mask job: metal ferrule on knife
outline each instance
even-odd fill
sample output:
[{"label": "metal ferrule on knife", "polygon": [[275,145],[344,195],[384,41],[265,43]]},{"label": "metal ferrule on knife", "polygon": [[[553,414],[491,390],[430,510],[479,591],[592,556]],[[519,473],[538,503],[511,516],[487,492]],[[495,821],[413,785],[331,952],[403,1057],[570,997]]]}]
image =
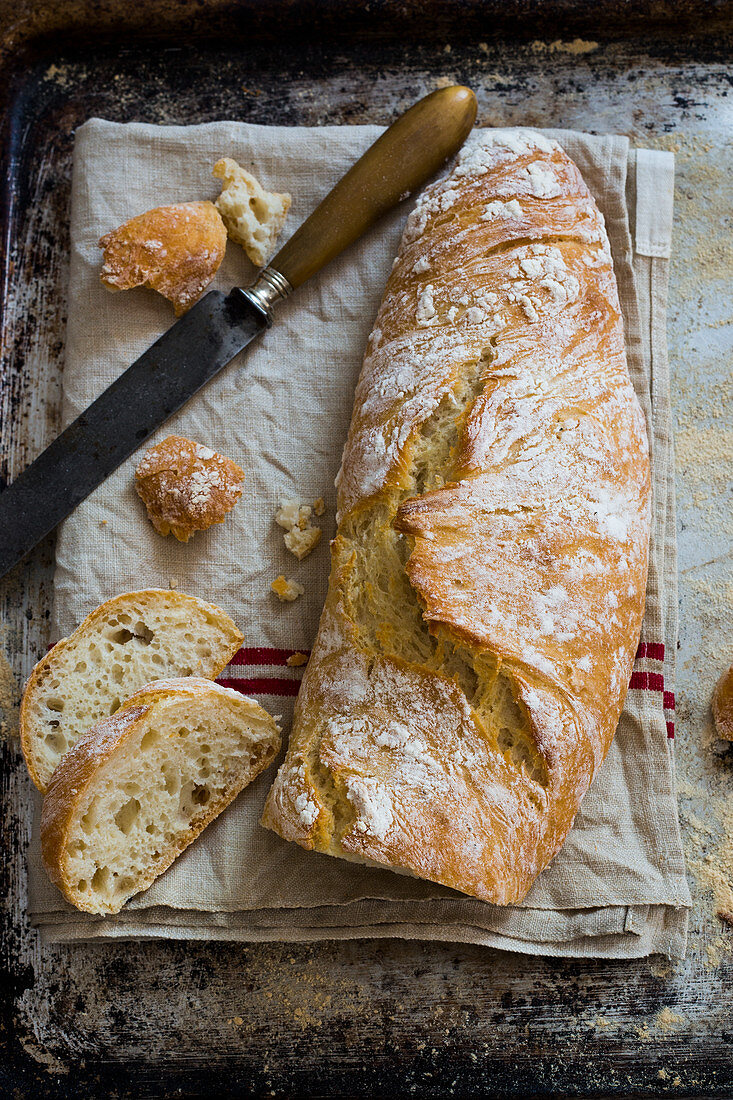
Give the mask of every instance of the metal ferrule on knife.
[{"label": "metal ferrule on knife", "polygon": [[273,306],[285,299],[292,293],[294,288],[286,278],[281,273],[271,266],[267,266],[261,270],[254,284],[250,287],[245,289],[239,288],[242,294],[253,306],[264,314],[268,327],[272,324],[273,316]]}]

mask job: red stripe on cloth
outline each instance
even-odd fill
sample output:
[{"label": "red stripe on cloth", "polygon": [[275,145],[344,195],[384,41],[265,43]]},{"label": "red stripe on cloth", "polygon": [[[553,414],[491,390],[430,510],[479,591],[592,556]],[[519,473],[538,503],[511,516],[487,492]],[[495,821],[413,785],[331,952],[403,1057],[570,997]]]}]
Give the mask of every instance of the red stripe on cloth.
[{"label": "red stripe on cloth", "polygon": [[674,692],[665,691],[663,697],[663,705],[665,709],[671,710],[675,710],[675,696]]},{"label": "red stripe on cloth", "polygon": [[640,643],[637,650],[636,659],[642,659],[647,658],[655,660],[664,661],[665,647],[663,643]]},{"label": "red stripe on cloth", "polygon": [[281,649],[264,647],[253,647],[251,648],[241,648],[234,656],[230,662],[231,665],[239,666],[241,665],[282,666],[287,664],[287,659],[296,653],[304,653],[310,657],[310,651],[306,650]]},{"label": "red stripe on cloth", "polygon": [[216,682],[222,686],[246,694],[286,696],[297,696],[300,686],[300,680],[294,679],[270,678],[253,678],[249,679],[219,678]]},{"label": "red stripe on cloth", "polygon": [[675,735],[675,722],[667,720],[666,724],[667,732],[668,739],[674,739]]},{"label": "red stripe on cloth", "polygon": [[648,678],[649,674],[646,672],[634,671],[631,676],[629,684],[629,689],[648,689]]},{"label": "red stripe on cloth", "polygon": [[664,691],[664,679],[663,674],[651,672],[648,675],[648,684],[649,690],[654,690],[662,692]]}]

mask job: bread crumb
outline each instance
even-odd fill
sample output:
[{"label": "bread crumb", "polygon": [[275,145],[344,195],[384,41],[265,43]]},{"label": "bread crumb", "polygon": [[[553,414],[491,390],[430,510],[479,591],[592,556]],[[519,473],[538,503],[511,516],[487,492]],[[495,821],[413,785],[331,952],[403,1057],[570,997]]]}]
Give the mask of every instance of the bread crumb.
[{"label": "bread crumb", "polygon": [[300,560],[304,559],[315,547],[320,541],[322,534],[322,530],[318,527],[308,526],[304,531],[296,527],[284,534],[284,540],[286,547]]},{"label": "bread crumb", "polygon": [[310,524],[310,518],[313,510],[310,506],[301,504],[293,499],[285,499],[281,504],[275,515],[275,520],[278,525],[285,529],[284,541],[286,546],[299,560],[303,560],[315,547],[320,541],[322,534],[322,528]]},{"label": "bread crumb", "polygon": [[325,512],[326,508],[325,502],[323,498],[319,497],[314,502],[312,507],[313,509],[313,513],[318,517],[322,516]]},{"label": "bread crumb", "polygon": [[308,654],[299,651],[294,653],[287,658],[286,663],[289,667],[299,667],[306,664],[308,660]]},{"label": "bread crumb", "polygon": [[101,527],[102,526],[106,526],[108,524],[108,520],[104,519],[103,518],[100,522]]},{"label": "bread crumb", "polygon": [[289,531],[296,527],[303,530],[308,526],[311,513],[311,507],[299,504],[295,499],[287,499],[282,502],[275,516],[275,520],[278,525]]},{"label": "bread crumb", "polygon": [[288,580],[281,574],[271,584],[271,589],[278,597],[282,601],[293,601],[305,592],[304,587],[297,582],[292,580]]},{"label": "bread crumb", "polygon": [[275,243],[283,225],[292,200],[289,193],[267,192],[255,177],[231,158],[221,158],[214,166],[212,174],[225,183],[215,204],[222,217],[230,238],[241,245],[253,263],[259,266],[265,265],[274,248]]},{"label": "bread crumb", "polygon": [[657,1014],[655,1023],[657,1027],[664,1031],[669,1031],[676,1025],[686,1023],[686,1018],[674,1012],[669,1007],[665,1007]]},{"label": "bread crumb", "polygon": [[178,586],[178,582],[177,578],[171,577],[169,580],[169,587],[172,589],[176,589]]},{"label": "bread crumb", "polygon": [[236,1017],[233,1017],[233,1023],[237,1026],[241,1026],[244,1022],[242,1017],[238,1016],[234,1016]]}]

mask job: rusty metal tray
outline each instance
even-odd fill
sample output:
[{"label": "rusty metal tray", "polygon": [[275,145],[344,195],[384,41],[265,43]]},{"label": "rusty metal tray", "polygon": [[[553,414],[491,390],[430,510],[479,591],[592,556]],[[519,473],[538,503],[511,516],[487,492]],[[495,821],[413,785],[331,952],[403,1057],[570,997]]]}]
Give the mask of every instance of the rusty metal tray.
[{"label": "rusty metal tray", "polygon": [[[440,81],[467,83],[477,91],[483,124],[547,125],[626,133],[637,143],[676,149],[678,157],[677,238],[669,306],[676,412],[681,416],[707,416],[705,401],[723,378],[715,308],[725,267],[707,262],[704,242],[720,238],[721,149],[730,132],[730,66],[733,8],[729,0],[596,0],[373,0],[368,6],[356,0],[142,0],[126,5],[116,0],[0,0],[3,193],[2,197],[0,478],[9,479],[50,440],[55,430],[64,347],[70,169],[74,128],[89,116],[178,124],[224,118],[287,124],[385,122]],[[731,947],[704,884],[695,880],[690,954],[684,963],[543,960],[464,946],[376,941],[293,946],[160,942],[42,948],[26,919],[24,855],[29,837],[28,786],[12,730],[17,687],[48,643],[52,548],[51,539],[1,587],[0,716],[11,731],[2,741],[2,789],[1,1094],[11,1096],[368,1096],[397,1095],[724,1096],[733,1093]],[[692,810],[712,784],[719,795],[733,788],[730,754],[704,749],[708,721],[701,637],[711,622],[703,591],[720,580],[720,553],[691,532],[701,531],[700,472],[686,469],[689,445],[679,472],[682,629],[678,697],[683,703],[678,761]]]}]

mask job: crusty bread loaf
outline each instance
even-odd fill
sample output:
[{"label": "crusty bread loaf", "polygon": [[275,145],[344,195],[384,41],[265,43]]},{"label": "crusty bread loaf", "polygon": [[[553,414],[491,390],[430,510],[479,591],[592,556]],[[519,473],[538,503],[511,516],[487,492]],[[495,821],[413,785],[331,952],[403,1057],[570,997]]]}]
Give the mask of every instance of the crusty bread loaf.
[{"label": "crusty bread loaf", "polygon": [[273,760],[280,747],[280,735],[274,720],[255,701],[203,678],[181,678],[154,682],[132,696],[115,714],[100,721],[66,754],[52,776],[44,799],[41,822],[42,855],[49,875],[71,904],[88,913],[117,913],[132,895],[146,889],[229,803]]},{"label": "crusty bread loaf", "polygon": [[20,713],[20,732],[22,749],[32,780],[43,793],[53,771],[66,751],[96,722],[112,714],[134,691],[162,676],[196,675],[214,680],[242,644],[243,637],[231,619],[220,608],[179,592],[153,589],[117,595],[93,611],[67,639],[60,640],[33,669],[24,692]]},{"label": "crusty bread loaf", "polygon": [[557,143],[523,130],[474,134],[447,178],[428,188],[411,213],[367,349],[339,479],[339,528],[333,544],[330,585],[315,647],[300,689],[290,747],[267,801],[262,823],[303,847],[403,870],[498,904],[518,903],[558,850],[616,731],[644,615],[651,480],[645,423],[627,372],[622,319],[604,222],[578,170]]}]

